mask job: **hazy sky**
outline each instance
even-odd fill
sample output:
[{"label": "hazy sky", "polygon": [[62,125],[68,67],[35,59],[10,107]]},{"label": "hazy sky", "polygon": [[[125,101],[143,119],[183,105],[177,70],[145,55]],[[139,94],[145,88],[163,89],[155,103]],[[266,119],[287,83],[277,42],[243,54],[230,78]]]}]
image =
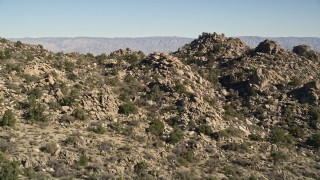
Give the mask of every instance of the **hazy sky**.
[{"label": "hazy sky", "polygon": [[224,33],[228,36],[252,35],[261,36],[297,36],[320,37],[320,0],[0,0],[0,36],[8,38],[19,37],[69,37],[82,36],[105,37],[134,37],[157,36],[173,36],[196,37],[203,32],[213,32]]}]

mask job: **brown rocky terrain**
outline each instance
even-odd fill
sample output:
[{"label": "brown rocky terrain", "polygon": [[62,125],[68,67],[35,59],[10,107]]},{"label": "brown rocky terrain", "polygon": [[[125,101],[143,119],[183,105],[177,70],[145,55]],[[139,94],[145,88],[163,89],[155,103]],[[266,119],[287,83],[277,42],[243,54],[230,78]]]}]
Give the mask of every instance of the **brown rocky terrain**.
[{"label": "brown rocky terrain", "polygon": [[103,54],[99,55],[72,53],[52,53],[39,46],[11,42],[5,39],[0,40],[0,179],[319,179],[320,175],[320,90],[319,53],[305,45],[297,46],[291,51],[285,50],[273,40],[264,40],[253,50],[239,39],[226,37],[215,33],[203,33],[200,37],[171,54],[155,52],[149,55],[123,48],[108,55]]}]

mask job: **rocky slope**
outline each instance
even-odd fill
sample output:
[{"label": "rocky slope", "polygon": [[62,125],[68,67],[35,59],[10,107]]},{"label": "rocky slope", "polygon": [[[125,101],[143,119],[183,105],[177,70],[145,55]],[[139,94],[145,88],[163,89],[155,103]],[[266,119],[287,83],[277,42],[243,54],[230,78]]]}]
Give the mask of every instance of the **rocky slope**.
[{"label": "rocky slope", "polygon": [[254,50],[237,38],[230,38],[214,33],[203,33],[199,38],[184,46],[174,53],[154,53],[146,55],[140,51],[133,51],[128,48],[119,50],[106,55],[52,53],[41,46],[29,45],[0,39],[0,127],[0,179],[146,179],[315,179],[319,178],[320,118],[319,96],[320,92],[319,53],[304,45],[295,47],[293,51],[287,51],[272,40],[264,40]]}]

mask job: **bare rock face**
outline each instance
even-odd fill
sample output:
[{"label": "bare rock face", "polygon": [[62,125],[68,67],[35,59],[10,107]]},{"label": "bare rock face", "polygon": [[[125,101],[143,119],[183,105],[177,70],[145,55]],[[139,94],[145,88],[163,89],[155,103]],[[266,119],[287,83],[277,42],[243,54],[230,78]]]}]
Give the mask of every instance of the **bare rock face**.
[{"label": "bare rock face", "polygon": [[270,54],[278,54],[276,53],[281,52],[285,50],[278,44],[274,41],[270,40],[266,39],[268,40],[266,40],[262,42],[256,47],[255,51],[258,52]]},{"label": "bare rock face", "polygon": [[302,56],[308,59],[313,60],[319,61],[320,59],[320,54],[312,49],[310,46],[306,45],[298,45],[293,48],[293,52],[298,55]]},{"label": "bare rock face", "polygon": [[293,96],[295,98],[301,103],[306,103],[314,105],[318,105],[319,103],[320,86],[320,82],[314,81],[313,81],[306,84],[301,88],[296,89],[290,92],[289,91],[289,95]]}]

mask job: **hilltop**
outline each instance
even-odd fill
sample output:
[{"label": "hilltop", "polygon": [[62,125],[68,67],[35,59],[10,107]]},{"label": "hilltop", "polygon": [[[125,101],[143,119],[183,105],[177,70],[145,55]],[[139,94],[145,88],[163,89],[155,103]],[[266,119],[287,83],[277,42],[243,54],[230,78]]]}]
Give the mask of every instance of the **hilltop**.
[{"label": "hilltop", "polygon": [[273,40],[264,40],[254,49],[238,38],[226,37],[222,34],[212,33],[204,33],[198,38],[170,53],[155,52],[148,55],[128,48],[116,50],[108,55],[104,54],[56,53],[44,49],[42,45],[32,45],[0,39],[0,127],[0,179],[57,179],[61,178],[82,179],[271,179],[315,179],[319,178],[320,140],[320,72],[320,54],[307,45],[296,46],[291,50],[287,50]]}]

